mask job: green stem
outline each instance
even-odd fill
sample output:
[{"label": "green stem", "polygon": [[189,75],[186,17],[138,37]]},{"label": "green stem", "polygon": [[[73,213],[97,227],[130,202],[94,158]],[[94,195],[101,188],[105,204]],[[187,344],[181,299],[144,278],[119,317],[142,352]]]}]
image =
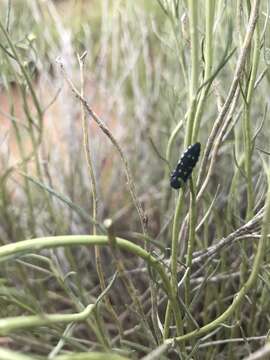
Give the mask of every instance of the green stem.
[{"label": "green stem", "polygon": [[94,309],[96,305],[94,304],[90,304],[82,311],[78,313],[70,314],[47,314],[37,315],[21,316],[11,317],[0,319],[0,335],[5,336],[16,330],[20,329],[27,329],[31,328],[36,327],[46,326],[59,323],[66,323],[77,322],[82,321],[87,319]]},{"label": "green stem", "polygon": [[198,32],[197,28],[198,24],[198,12],[197,14],[198,5],[196,0],[188,0],[189,16],[190,14],[189,19],[190,27],[189,27],[191,43],[191,72],[190,91],[189,96],[190,94],[190,102],[191,104],[193,100],[196,96],[196,94],[198,87],[199,62],[198,49]]},{"label": "green stem", "polygon": [[[190,101],[189,113],[187,121],[187,129],[185,139],[185,146],[186,148],[192,139],[192,133],[196,108],[196,97],[198,86],[199,63],[198,60],[198,37],[197,24],[198,20],[197,7],[197,3],[193,0],[188,0],[190,31],[191,47],[191,75],[189,93],[189,103]],[[171,285],[176,298],[177,296],[178,287],[177,280],[177,268],[178,246],[178,238],[180,226],[180,216],[183,205],[183,190],[180,189],[175,212],[173,225],[171,253]],[[169,328],[171,319],[171,304],[168,302],[165,319],[164,330],[164,337],[166,338],[169,332]],[[179,331],[183,332],[183,327],[182,320],[176,319],[179,326]]]},{"label": "green stem", "polygon": [[[205,65],[204,78],[203,82],[206,82],[210,78],[211,74],[213,59],[213,26],[214,22],[215,4],[215,0],[206,0],[205,3],[205,8],[206,16],[205,27],[206,31],[205,40]],[[201,117],[207,95],[209,90],[209,86],[204,86],[198,104],[194,120],[193,138],[192,140],[193,144],[197,139],[200,126]]]},{"label": "green stem", "polygon": [[252,67],[251,74],[249,82],[244,114],[244,128],[245,150],[245,164],[247,180],[247,210],[246,219],[248,220],[252,218],[253,214],[254,203],[254,199],[252,179],[252,160],[253,146],[251,129],[250,112],[254,90],[254,86],[256,78],[258,67],[260,51],[260,41],[259,26],[257,21],[255,32],[254,43],[253,55],[252,60]]},{"label": "green stem", "polygon": [[251,272],[247,281],[246,282],[235,296],[233,301],[231,305],[227,308],[225,312],[218,317],[213,321],[199,329],[188,333],[182,336],[172,339],[166,340],[172,342],[176,340],[180,342],[200,336],[208,333],[216,328],[227,320],[236,310],[240,306],[249,290],[251,289],[256,281],[258,275],[262,264],[265,252],[265,248],[267,243],[267,237],[269,233],[270,227],[270,172],[268,169],[268,191],[265,208],[265,213],[263,219],[262,230],[262,234],[258,246]]},{"label": "green stem", "polygon": [[[73,235],[71,236],[61,236],[38,238],[23,241],[6,245],[0,247],[0,262],[12,258],[21,254],[29,253],[42,250],[43,249],[71,246],[110,246],[110,242],[107,236],[97,235]],[[145,260],[148,264],[150,266],[158,272],[161,278],[164,290],[172,304],[172,308],[179,325],[181,314],[173,291],[168,277],[162,264],[141,247],[127,240],[120,238],[115,238],[116,244],[121,249],[127,251]]]},{"label": "green stem", "polygon": [[[115,353],[109,352],[98,352],[92,351],[90,352],[84,352],[74,353],[74,352],[67,354],[61,355],[54,357],[54,360],[107,360],[108,358],[111,360],[130,360],[126,357],[124,357]],[[39,357],[33,357],[32,355],[19,353],[18,351],[15,351],[0,347],[0,357],[1,359],[10,360],[37,360],[41,358]]]},{"label": "green stem", "polygon": [[[69,246],[110,246],[110,241],[106,236],[94,235],[76,235],[72,236],[62,236],[39,238],[32,239],[6,245],[0,247],[0,262],[29,252],[40,251],[43,249],[54,248],[64,246],[64,247]],[[161,263],[142,248],[133,243],[121,238],[115,238],[115,244],[121,249],[129,252],[145,260],[148,264],[150,266],[158,272],[161,278],[163,286],[171,305],[175,317],[178,333],[180,333],[181,323],[181,314],[174,291],[173,291],[168,277]]]},{"label": "green stem", "polygon": [[[250,113],[254,90],[254,84],[255,84],[258,67],[260,51],[260,41],[259,26],[257,21],[255,30],[254,45],[251,66],[251,73],[248,85],[247,95],[245,100],[244,109],[243,125],[244,127],[244,161],[246,177],[247,191],[247,200],[246,221],[250,220],[253,216],[254,212],[254,193],[253,186],[252,167],[253,145],[253,139],[251,122]],[[240,270],[241,274],[240,280],[242,285],[246,279],[248,272],[248,265],[247,256],[243,256]],[[237,336],[238,327],[232,328],[232,337]],[[245,255],[247,252],[247,245],[245,242],[243,245],[243,251]],[[240,321],[241,315],[240,310],[239,308],[236,315]],[[232,346],[230,351],[233,351]]]},{"label": "green stem", "polygon": [[[177,268],[178,246],[178,237],[180,225],[180,216],[183,206],[183,200],[184,194],[182,188],[180,190],[178,198],[174,217],[172,234],[171,257],[171,284],[173,292],[177,298],[178,287],[177,276]],[[164,338],[167,338],[169,334],[169,328],[171,321],[172,316],[171,315],[172,305],[168,302],[165,319],[164,328]],[[182,324],[179,329],[182,333]]]},{"label": "green stem", "polygon": [[190,301],[190,276],[192,261],[192,255],[194,247],[195,238],[196,218],[196,196],[192,179],[191,177],[190,184],[190,188],[191,198],[190,202],[189,221],[189,236],[188,241],[187,254],[186,265],[189,270],[186,277],[185,286],[185,302],[187,307],[189,307]]},{"label": "green stem", "polygon": [[171,283],[173,288],[176,293],[177,291],[177,285],[178,287],[177,278],[177,269],[178,247],[178,239],[180,224],[181,214],[184,203],[184,192],[181,188],[178,197],[176,209],[174,217],[172,233],[172,238],[171,259]]}]

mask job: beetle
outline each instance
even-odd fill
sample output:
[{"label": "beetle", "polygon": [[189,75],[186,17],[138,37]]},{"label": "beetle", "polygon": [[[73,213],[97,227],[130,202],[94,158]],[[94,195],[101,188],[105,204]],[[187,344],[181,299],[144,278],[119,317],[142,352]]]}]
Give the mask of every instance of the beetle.
[{"label": "beetle", "polygon": [[188,180],[192,173],[193,169],[195,166],[199,158],[200,154],[201,144],[198,142],[194,144],[189,146],[182,155],[174,171],[172,172],[170,180],[170,184],[172,188],[177,189],[178,189]]}]

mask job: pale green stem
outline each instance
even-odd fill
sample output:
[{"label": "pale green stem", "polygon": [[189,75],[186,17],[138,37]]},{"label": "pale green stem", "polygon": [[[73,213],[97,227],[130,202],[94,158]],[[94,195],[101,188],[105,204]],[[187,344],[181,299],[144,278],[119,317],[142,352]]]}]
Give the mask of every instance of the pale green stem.
[{"label": "pale green stem", "polygon": [[196,0],[188,0],[189,15],[189,19],[190,27],[189,26],[191,45],[191,72],[190,91],[189,96],[190,94],[190,105],[196,96],[197,91],[198,87],[199,65],[198,44],[198,28],[197,30],[198,23],[198,4]]},{"label": "pale green stem", "polygon": [[[55,360],[107,360],[108,358],[111,360],[130,360],[126,357],[124,357],[115,353],[108,352],[104,353],[100,352],[94,352],[90,351],[92,352],[77,353],[73,353],[60,355],[53,358]],[[1,347],[0,350],[0,359],[11,360],[37,360],[41,358],[27,354],[24,354],[8,349]]]},{"label": "pale green stem", "polygon": [[190,301],[190,277],[192,261],[192,257],[194,246],[195,239],[196,221],[196,195],[194,189],[192,178],[191,177],[190,184],[190,191],[191,197],[190,201],[189,220],[189,234],[187,250],[186,266],[189,270],[186,277],[185,282],[185,302],[187,307],[189,307]]},{"label": "pale green stem", "polygon": [[109,352],[105,353],[97,352],[88,352],[86,353],[76,353],[61,355],[54,358],[54,360],[109,360],[130,360],[130,358],[124,357],[115,353]]},{"label": "pale green stem", "polygon": [[[205,27],[206,31],[205,40],[205,61],[204,78],[203,82],[206,82],[210,78],[211,74],[213,58],[213,29],[215,9],[215,4],[216,0],[205,0],[205,7],[206,16]],[[195,143],[197,139],[200,126],[201,118],[204,106],[209,88],[208,86],[204,86],[202,90],[195,115],[193,133],[192,142]]]},{"label": "pale green stem", "polygon": [[246,60],[248,51],[253,35],[254,30],[255,28],[259,10],[260,0],[254,0],[252,4],[252,9],[244,41],[237,63],[235,71],[233,80],[225,102],[220,112],[213,128],[210,135],[209,135],[201,163],[198,178],[197,184],[201,187],[203,181],[203,177],[207,168],[207,164],[209,155],[211,151],[214,140],[220,128],[220,126],[229,110],[232,102],[236,93]]},{"label": "pale green stem", "polygon": [[[181,188],[179,194],[177,201],[173,224],[172,236],[171,253],[171,285],[176,298],[177,294],[178,288],[177,277],[177,267],[178,245],[178,237],[180,225],[180,215],[182,210],[183,204],[183,200],[184,194]],[[171,313],[172,307],[169,300],[166,312],[164,327],[164,338],[167,338],[169,335],[169,328],[171,321],[171,317],[172,319]],[[182,329],[182,324],[181,327]]]},{"label": "pale green stem", "polygon": [[[61,236],[38,238],[13,243],[0,247],[0,262],[16,257],[22,254],[30,253],[44,249],[53,248],[64,246],[64,247],[69,246],[110,246],[110,242],[107,236],[95,235],[74,235],[70,236]],[[163,287],[168,297],[171,302],[175,317],[179,322],[181,318],[180,311],[168,277],[162,264],[155,258],[141,247],[127,240],[120,238],[115,238],[116,244],[120,249],[127,251],[145,260],[148,264],[150,266],[158,272],[161,278]]]},{"label": "pale green stem", "polygon": [[[244,131],[244,152],[245,172],[246,176],[247,196],[247,200],[246,221],[250,220],[253,216],[254,212],[254,192],[253,187],[252,166],[253,144],[253,138],[251,122],[250,113],[254,90],[254,86],[256,79],[258,67],[260,51],[260,41],[259,26],[257,21],[255,30],[254,43],[251,65],[252,66],[251,73],[248,85],[248,89],[247,94],[245,101],[244,108],[243,123]],[[248,272],[248,264],[247,260],[245,256],[243,256],[240,270],[241,274],[240,280],[242,285],[245,280]],[[237,336],[238,327],[235,327],[232,331],[232,336]],[[236,315],[239,320],[241,313],[239,307]],[[243,246],[244,254],[246,254],[247,248],[246,242]],[[233,350],[231,345],[232,352]]]},{"label": "pale green stem", "polygon": [[0,335],[5,336],[15,331],[23,329],[27,329],[35,327],[48,326],[59,323],[66,323],[77,322],[85,320],[90,316],[96,305],[94,304],[90,304],[82,311],[78,313],[70,314],[45,314],[37,315],[21,316],[4,318],[0,319]]},{"label": "pale green stem", "polygon": [[244,115],[244,128],[245,150],[245,164],[247,180],[247,208],[246,219],[248,220],[253,217],[254,199],[252,179],[252,160],[253,146],[251,128],[250,110],[254,91],[254,86],[256,79],[258,67],[260,51],[260,36],[259,32],[258,21],[255,29],[254,46],[252,60],[252,67],[251,74],[248,86],[248,90],[246,100]]},{"label": "pale green stem", "polygon": [[208,324],[199,329],[195,330],[184,335],[173,339],[169,339],[166,341],[179,341],[181,342],[186,340],[195,338],[208,333],[215,329],[223,323],[229,318],[233,315],[236,310],[241,304],[245,298],[247,293],[253,286],[257,279],[263,260],[265,253],[265,249],[270,228],[270,173],[268,169],[268,190],[262,226],[262,234],[258,246],[251,272],[247,281],[246,282],[235,296],[233,301],[231,305],[227,308],[225,312]]},{"label": "pale green stem", "polygon": [[[190,144],[192,137],[192,133],[196,108],[196,97],[198,86],[199,63],[198,58],[198,35],[197,26],[198,18],[196,1],[190,0],[188,1],[189,17],[191,49],[191,75],[189,93],[189,100],[190,104],[187,122],[187,128],[185,138],[185,148]],[[171,283],[175,296],[177,296],[177,268],[178,246],[178,238],[180,226],[180,216],[183,204],[183,191],[181,188],[179,193],[174,217],[172,238],[171,253]],[[164,337],[168,336],[171,317],[171,305],[169,301],[166,312],[164,328]],[[177,320],[180,326],[179,331],[183,332],[182,318],[181,321],[181,326],[179,318]]]}]

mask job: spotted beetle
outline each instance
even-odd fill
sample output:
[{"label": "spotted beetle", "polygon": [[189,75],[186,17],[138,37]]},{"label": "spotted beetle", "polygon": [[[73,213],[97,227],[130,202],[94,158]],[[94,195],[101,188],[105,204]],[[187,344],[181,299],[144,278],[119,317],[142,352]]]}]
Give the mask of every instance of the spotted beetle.
[{"label": "spotted beetle", "polygon": [[170,182],[171,187],[175,189],[179,189],[183,183],[185,183],[191,175],[192,172],[199,158],[201,145],[198,141],[197,143],[194,144],[189,146],[185,151],[181,157],[175,169],[172,173],[171,175]]}]

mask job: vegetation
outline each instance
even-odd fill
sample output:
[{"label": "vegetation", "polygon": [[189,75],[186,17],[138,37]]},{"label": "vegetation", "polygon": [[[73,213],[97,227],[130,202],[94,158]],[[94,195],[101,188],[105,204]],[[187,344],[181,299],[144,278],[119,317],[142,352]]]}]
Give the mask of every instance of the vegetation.
[{"label": "vegetation", "polygon": [[[270,191],[268,90],[270,81],[269,64],[269,1],[249,0],[225,1],[221,0],[81,1],[3,1],[0,18],[0,240],[1,281],[0,359],[10,360],[43,359],[63,360],[136,359],[265,359],[269,357],[270,293]],[[188,145],[201,143],[201,153],[191,177],[176,190],[170,187],[170,175]]]}]

